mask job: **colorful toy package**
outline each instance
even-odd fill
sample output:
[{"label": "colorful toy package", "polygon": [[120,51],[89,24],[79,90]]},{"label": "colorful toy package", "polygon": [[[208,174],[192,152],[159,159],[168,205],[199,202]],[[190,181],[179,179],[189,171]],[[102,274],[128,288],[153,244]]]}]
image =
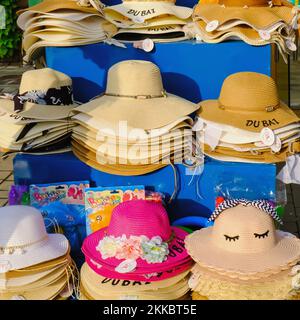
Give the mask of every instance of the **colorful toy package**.
[{"label": "colorful toy package", "polygon": [[85,190],[85,201],[86,219],[87,235],[92,233],[109,225],[113,208],[122,202],[140,199],[145,200],[145,187],[140,185],[136,186],[128,186],[106,187],[90,188]]},{"label": "colorful toy package", "polygon": [[30,185],[29,191],[30,195],[30,201],[31,205],[37,208],[42,212],[48,232],[52,232],[55,230],[55,226],[57,223],[70,242],[73,254],[77,255],[77,252],[80,256],[80,250],[82,242],[86,235],[85,208],[85,201],[84,197],[85,189],[90,187],[89,182],[87,181],[80,181],[76,182],[66,182],[47,184]]}]

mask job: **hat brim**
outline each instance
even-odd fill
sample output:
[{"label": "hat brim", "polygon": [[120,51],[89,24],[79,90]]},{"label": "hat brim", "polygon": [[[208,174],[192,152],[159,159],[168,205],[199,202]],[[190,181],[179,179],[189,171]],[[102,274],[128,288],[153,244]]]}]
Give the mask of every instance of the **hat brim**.
[{"label": "hat brim", "polygon": [[291,7],[284,6],[262,7],[247,7],[247,9],[240,7],[224,7],[220,5],[216,4],[200,4],[195,7],[193,17],[194,15],[194,19],[201,19],[208,23],[211,21],[216,20],[219,22],[219,26],[231,20],[240,20],[245,22],[252,27],[261,30],[265,29],[280,21],[284,22],[288,24],[292,21],[294,15]]},{"label": "hat brim", "polygon": [[10,270],[16,270],[21,269],[44,262],[55,259],[64,255],[68,252],[69,247],[69,243],[65,236],[60,234],[48,234],[48,239],[44,241],[41,245],[36,248],[32,250],[27,250],[24,254],[20,255],[7,255],[3,254],[0,258],[1,261],[8,261],[11,266]]},{"label": "hat brim", "polygon": [[72,141],[72,150],[75,156],[81,161],[91,167],[97,170],[110,174],[114,175],[129,176],[134,176],[146,174],[159,170],[166,166],[166,164],[156,164],[144,166],[141,165],[137,167],[136,166],[114,165],[103,165],[97,162],[95,154],[88,152],[88,156],[82,151],[78,145],[75,145]]},{"label": "hat brim", "polygon": [[251,112],[248,110],[240,110],[237,112],[229,111],[231,110],[221,109],[220,104],[218,100],[208,100],[200,102],[200,106],[199,115],[202,119],[213,121],[217,123],[225,124],[245,130],[256,132],[260,132],[263,128],[267,127],[273,130],[283,127],[296,122],[299,122],[300,120],[296,114],[282,102],[280,102],[280,106],[272,112]]},{"label": "hat brim", "polygon": [[227,274],[233,274],[237,277],[241,277],[250,274],[256,274],[261,273],[270,274],[271,271],[278,272],[290,268],[291,264],[295,264],[300,258],[300,239],[293,236],[287,236],[276,230],[277,245],[265,252],[253,253],[235,253],[227,251],[216,246],[212,240],[212,235],[213,227],[207,227],[190,234],[186,239],[186,247],[193,260],[197,262],[200,266],[220,272],[224,272]]},{"label": "hat brim", "polygon": [[113,294],[119,294],[131,292],[136,292],[149,291],[167,288],[173,286],[177,283],[181,281],[189,274],[189,270],[182,273],[171,278],[165,280],[153,282],[142,281],[137,283],[133,281],[124,281],[107,278],[102,276],[98,274],[85,263],[81,269],[81,279],[85,279],[89,283],[98,291],[109,292]]},{"label": "hat brim", "polygon": [[103,266],[100,269],[99,266],[100,264],[86,255],[86,261],[90,268],[98,274],[104,277],[112,279],[116,279],[134,281],[146,281],[153,282],[165,280],[171,278],[188,270],[190,270],[193,265],[191,258],[186,258],[181,264],[171,268],[171,269],[163,271],[149,272],[147,271],[143,274],[131,273],[121,274],[117,272],[108,269]]},{"label": "hat brim", "polygon": [[97,99],[93,100],[74,109],[74,112],[81,112],[95,118],[99,121],[103,120],[108,123],[117,124],[121,121],[127,121],[127,126],[134,128],[138,128],[147,130],[159,128],[169,124],[184,116],[190,115],[194,112],[199,109],[199,106],[191,102],[184,99],[168,93],[167,97],[146,99],[141,99],[118,97],[105,95]]},{"label": "hat brim", "polygon": [[[141,274],[166,271],[171,269],[174,267],[179,266],[182,262],[187,261],[185,262],[191,261],[187,252],[184,246],[184,242],[185,238],[188,233],[185,231],[176,227],[171,227],[173,232],[174,238],[169,244],[169,248],[170,252],[168,256],[167,260],[161,263],[156,263],[150,264],[140,258],[136,260],[137,264],[136,270],[131,273]],[[90,257],[90,258],[104,266],[107,270],[115,271],[115,269],[123,260],[121,260],[114,258],[103,259],[100,254],[96,249],[100,240],[102,240],[106,235],[107,227],[93,233],[87,237],[84,241],[82,248],[83,253]],[[178,251],[174,250],[174,248],[178,248]]]},{"label": "hat brim", "polygon": [[11,300],[15,297],[21,296],[23,299],[28,300],[53,300],[64,289],[67,283],[68,279],[67,275],[65,273],[62,277],[55,282],[45,287],[33,290],[19,292],[0,293],[0,300]]},{"label": "hat brim", "polygon": [[28,118],[47,120],[50,121],[55,120],[59,120],[69,118],[71,115],[72,110],[78,106],[77,104],[69,105],[65,106],[45,105],[41,105],[29,102],[24,103],[24,110],[16,114],[14,110],[14,101],[7,99],[0,99],[0,112],[5,112],[9,114],[15,114],[18,116]]},{"label": "hat brim", "polygon": [[21,10],[17,11],[17,14],[20,15],[25,12],[47,13],[52,12],[58,10],[66,10],[66,9],[70,10],[81,11],[80,12],[97,14],[102,15],[102,14],[93,7],[89,7],[83,6],[78,5],[76,1],[69,1],[53,0],[49,0],[47,1],[43,1],[39,3],[34,6]]}]

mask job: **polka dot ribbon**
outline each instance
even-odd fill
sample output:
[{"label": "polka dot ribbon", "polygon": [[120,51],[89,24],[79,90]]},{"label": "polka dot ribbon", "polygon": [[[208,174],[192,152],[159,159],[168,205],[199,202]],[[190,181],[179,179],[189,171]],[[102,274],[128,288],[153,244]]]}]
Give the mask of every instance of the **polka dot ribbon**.
[{"label": "polka dot ribbon", "polygon": [[282,224],[282,220],[281,219],[278,215],[275,208],[274,207],[269,201],[265,200],[257,200],[251,201],[244,199],[226,199],[218,205],[210,217],[208,221],[214,221],[224,210],[235,207],[241,204],[241,205],[246,206],[252,206],[262,211],[263,211],[269,215],[275,220],[281,224]]}]

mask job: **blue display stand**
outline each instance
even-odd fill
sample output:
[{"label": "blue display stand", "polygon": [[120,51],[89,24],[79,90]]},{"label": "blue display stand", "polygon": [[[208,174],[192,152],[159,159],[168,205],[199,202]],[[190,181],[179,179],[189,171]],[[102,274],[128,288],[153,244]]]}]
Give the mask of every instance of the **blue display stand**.
[{"label": "blue display stand", "polygon": [[130,59],[145,60],[151,61],[158,65],[161,70],[165,89],[171,93],[178,95],[196,103],[202,100],[211,99],[218,97],[223,80],[230,74],[242,71],[253,71],[271,75],[271,46],[253,47],[239,41],[226,42],[215,45],[211,44],[197,43],[193,41],[186,41],[177,43],[166,43],[156,44],[153,52],[147,53],[141,50],[133,48],[130,43],[126,49],[102,43],[80,47],[62,48],[46,48],[46,55],[47,65],[71,76],[73,80],[75,98],[79,101],[85,102],[104,91],[106,86],[107,70],[114,64],[121,61]]},{"label": "blue display stand", "polygon": [[[238,41],[222,43],[217,45],[197,43],[190,41],[177,43],[156,44],[154,52],[147,53],[128,45],[127,49],[111,46],[103,43],[79,47],[65,48],[46,48],[46,58],[48,66],[68,74],[73,78],[75,97],[78,101],[84,102],[105,91],[107,70],[117,62],[128,59],[140,59],[152,61],[160,67],[165,88],[171,93],[176,94],[197,103],[205,99],[217,98],[223,81],[230,74],[241,71],[253,71],[271,75],[271,46],[253,47]],[[232,196],[239,197],[246,197],[252,199],[266,197],[266,189],[275,194],[275,181],[276,169],[275,165],[257,164],[227,163],[207,159],[202,176],[194,176],[188,175],[184,166],[178,165],[179,188],[176,200],[169,207],[170,216],[172,220],[187,215],[199,215],[206,216],[214,209],[216,193],[214,188],[221,183],[227,183],[231,181],[236,186],[240,186]],[[71,153],[41,156],[23,155],[16,155],[14,162],[14,170],[15,184],[45,183],[88,179],[96,186],[109,186],[143,184],[149,188],[171,195],[174,190],[174,174],[170,166],[150,174],[132,177],[116,176],[97,171],[81,162]],[[263,180],[263,184],[258,183]]]},{"label": "blue display stand", "polygon": [[[274,193],[275,187],[275,179],[276,169],[275,165],[259,164],[249,164],[215,161],[207,158],[202,175],[198,175],[192,176],[192,172],[188,172],[186,168],[182,165],[176,165],[179,179],[177,197],[169,206],[169,212],[172,220],[187,215],[195,215],[208,216],[210,212],[214,209],[216,193],[216,186],[221,184],[227,186],[229,181],[237,186],[236,191],[232,191],[231,196],[238,197],[245,197],[250,199],[265,198],[267,189]],[[90,180],[93,186],[106,186],[145,185],[148,189],[162,192],[169,196],[174,192],[174,174],[172,168],[169,166],[158,171],[146,175],[129,177],[112,175],[98,171],[86,165],[80,161],[71,153],[39,156],[21,154],[17,155],[14,160],[14,171],[15,183],[20,184],[45,183],[80,180]],[[263,181],[263,184],[259,184],[258,181]]]}]

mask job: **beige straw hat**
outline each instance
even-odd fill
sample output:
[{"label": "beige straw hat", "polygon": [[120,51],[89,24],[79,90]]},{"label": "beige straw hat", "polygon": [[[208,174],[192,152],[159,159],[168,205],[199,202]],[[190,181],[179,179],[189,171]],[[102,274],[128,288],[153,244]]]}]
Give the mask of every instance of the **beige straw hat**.
[{"label": "beige straw hat", "polygon": [[224,80],[218,100],[208,100],[200,102],[200,109],[198,113],[201,118],[219,123],[227,124],[245,130],[256,132],[260,132],[263,128],[267,127],[274,130],[299,121],[298,116],[280,100],[278,94],[275,82],[272,78],[262,74],[251,72],[241,72],[230,75]]},{"label": "beige straw hat", "polygon": [[17,113],[20,116],[30,118],[52,120],[68,118],[72,110],[76,105],[73,100],[72,83],[72,79],[68,76],[62,73],[49,68],[43,68],[45,69],[32,70],[24,72],[20,83],[19,94],[13,97],[10,96],[5,98],[0,99],[0,112],[5,112],[9,114]]},{"label": "beige straw hat", "polygon": [[129,25],[133,23],[135,24],[139,24],[142,26],[147,26],[149,20],[156,18],[160,18],[161,22],[160,24],[162,25],[166,24],[164,18],[169,16],[173,16],[180,19],[185,20],[191,17],[192,13],[192,9],[187,7],[177,6],[175,4],[175,0],[153,0],[155,1],[143,0],[144,1],[138,0],[133,1],[131,0],[125,0],[120,4],[104,8],[105,17],[107,20],[115,24],[120,27],[124,27]]},{"label": "beige straw hat", "polygon": [[169,124],[184,116],[190,115],[200,107],[184,99],[165,92],[159,68],[151,62],[134,60],[129,60],[115,64],[109,69],[108,74],[106,91],[102,97],[93,100],[74,109],[76,113],[81,112],[100,121],[117,125],[121,121],[127,121],[127,125],[132,128],[151,129],[159,128]]},{"label": "beige straw hat", "polygon": [[63,0],[65,1],[57,0],[43,0],[42,2],[23,10],[20,10],[16,13],[19,15],[27,11],[38,13],[47,13],[59,10],[67,9],[86,13],[101,14],[95,7],[99,8],[99,7],[103,6],[100,1],[100,0],[83,1],[79,0]]},{"label": "beige straw hat", "polygon": [[296,12],[293,8],[293,5],[287,1],[276,0],[271,2],[272,6],[268,0],[228,0],[202,1],[194,7],[193,20],[201,19],[208,23],[214,22],[217,27],[231,20],[240,20],[242,24],[247,24],[251,27],[261,30],[269,27],[278,22],[282,21],[288,24],[292,22]]},{"label": "beige straw hat", "polygon": [[261,206],[261,210],[251,204],[244,203],[231,208],[226,209],[217,217],[213,226],[199,230],[190,235],[186,239],[186,246],[189,253],[196,262],[201,266],[216,272],[229,274],[236,278],[272,272],[277,273],[288,269],[300,260],[300,240],[296,237],[284,234],[275,229],[274,223],[272,217],[263,210],[263,203]]}]

